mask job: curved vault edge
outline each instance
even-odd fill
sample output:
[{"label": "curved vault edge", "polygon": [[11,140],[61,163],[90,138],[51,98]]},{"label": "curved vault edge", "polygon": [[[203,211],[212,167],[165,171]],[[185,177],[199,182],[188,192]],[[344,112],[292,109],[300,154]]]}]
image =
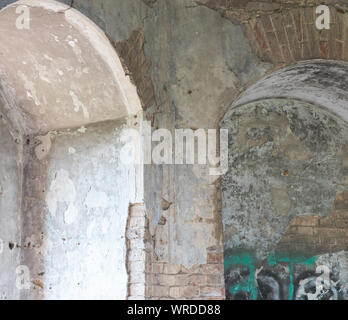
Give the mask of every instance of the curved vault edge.
[{"label": "curved vault edge", "polygon": [[[20,5],[31,7],[40,7],[46,10],[51,10],[58,13],[64,14],[66,20],[71,24],[83,35],[110,69],[114,79],[117,84],[121,94],[122,100],[122,104],[125,106],[127,115],[134,115],[142,110],[140,99],[137,93],[137,89],[131,81],[129,76],[126,75],[120,60],[116,51],[103,31],[91,20],[75,9],[66,4],[51,0],[20,0],[4,7],[0,12],[6,11],[7,8]],[[15,119],[23,131],[36,131],[31,125],[24,111],[11,110],[19,108],[13,105],[14,99],[11,94],[11,90],[6,89],[6,79],[2,79],[2,83],[0,90],[2,89],[2,93],[9,101],[10,111],[15,113]],[[18,111],[23,114],[17,115]],[[20,123],[24,120],[24,124]]]},{"label": "curved vault edge", "polygon": [[[347,123],[348,123],[348,91],[346,88],[346,83],[348,76],[348,63],[334,60],[329,60],[316,59],[303,61],[276,71],[259,80],[246,89],[232,104],[221,121],[220,124],[228,117],[231,111],[243,105],[267,99],[292,99],[308,103],[322,108],[332,113]],[[317,82],[314,81],[319,73],[323,78],[326,77],[328,81],[320,81],[321,77]],[[308,73],[301,73],[301,71],[308,71]]]}]

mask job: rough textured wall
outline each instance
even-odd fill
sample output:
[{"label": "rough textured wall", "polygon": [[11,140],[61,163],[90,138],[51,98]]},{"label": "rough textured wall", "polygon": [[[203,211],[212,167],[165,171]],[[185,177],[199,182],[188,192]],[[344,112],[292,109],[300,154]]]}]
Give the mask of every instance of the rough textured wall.
[{"label": "rough textured wall", "polygon": [[[307,26],[295,34],[297,22],[302,20],[304,10],[297,10],[300,3],[293,1],[204,1],[182,0],[165,1],[119,0],[110,1],[102,0],[74,0],[74,6],[100,26],[118,48],[121,58],[130,71],[136,70],[133,80],[137,84],[145,83],[142,90],[151,94],[144,94],[142,104],[147,106],[146,117],[156,127],[215,128],[231,103],[247,86],[263,76],[273,65],[269,63],[283,64],[284,53],[279,60],[279,46],[286,50],[285,44],[270,42],[280,37],[274,29],[267,29],[267,37],[263,28],[263,20],[268,21],[264,14],[277,13],[271,19],[271,23],[279,23],[279,3],[286,2],[296,10],[290,14],[292,24],[283,24],[289,33],[299,37],[288,49],[295,50],[301,47],[301,55],[297,60],[312,56],[304,55],[304,48],[309,46],[303,38],[307,35]],[[156,253],[154,262],[172,269],[178,277],[179,286],[182,267],[189,271],[196,266],[207,266],[211,246],[221,253],[222,249],[222,239],[219,200],[219,181],[205,175],[205,168],[180,166],[176,167],[148,165],[145,170],[146,191],[145,198],[149,220],[149,229],[156,240],[154,249]],[[259,35],[257,40],[247,32],[247,26],[240,26],[241,19],[234,19],[232,15],[244,17],[248,20],[256,19],[256,26],[252,31]],[[333,1],[339,17],[343,14],[341,1]],[[324,52],[328,34],[323,31],[320,41]],[[338,49],[342,39],[339,35],[342,29],[337,29],[336,45]],[[316,1],[301,1],[301,6],[313,5]],[[250,17],[243,14],[255,11],[255,16]],[[186,190],[198,197],[188,198]],[[168,282],[162,282],[165,288],[173,286]],[[287,13],[292,7],[281,6]],[[289,59],[284,63],[292,63],[295,59]],[[227,3],[229,11],[234,14],[229,15],[226,9]],[[129,49],[123,52],[120,46]],[[156,272],[167,269],[160,267]],[[129,51],[135,54],[128,57]],[[223,262],[220,258],[219,269]],[[1,5],[8,1],[0,1]],[[314,40],[316,50],[318,46]],[[201,283],[206,284],[204,279]]]},{"label": "rough textured wall", "polygon": [[[230,21],[221,18],[219,13],[188,0],[166,1],[152,2],[150,7],[140,0],[116,1],[112,3],[105,1],[74,1],[74,6],[93,20],[103,29],[114,43],[124,63],[132,74],[135,83],[140,83],[140,91],[149,92],[149,96],[145,94],[142,102],[147,108],[146,117],[156,127],[172,128],[176,127],[191,128],[215,128],[232,100],[236,97],[244,86],[256,77],[261,77],[270,65],[263,63],[253,54],[240,26],[233,25]],[[149,212],[150,230],[161,229],[157,248],[163,261],[182,263],[187,266],[205,263],[207,258],[206,249],[221,243],[221,235],[217,230],[215,220],[218,214],[216,194],[219,186],[213,184],[213,178],[205,177],[205,168],[147,166],[145,172],[147,182],[145,201]],[[186,196],[181,187],[184,183],[195,194],[199,195],[192,203]],[[161,217],[168,214],[168,222],[164,227],[157,225]],[[162,209],[162,198],[172,204],[167,210]],[[188,258],[181,254],[187,250],[191,253]],[[144,79],[148,79],[149,86],[142,85]],[[185,223],[187,227],[183,231],[178,227]],[[201,228],[209,231],[205,235],[200,232]],[[153,84],[154,98],[150,97]]]},{"label": "rough textured wall", "polygon": [[84,299],[96,298],[125,299],[127,295],[126,244],[126,228],[129,204],[136,202],[136,171],[134,166],[125,166],[120,159],[127,141],[123,132],[128,128],[126,120],[119,120],[58,132],[50,132],[46,136],[28,137],[27,153],[31,155],[26,164],[25,189],[25,215],[24,244],[26,248],[26,256],[32,279],[30,295],[35,295],[35,289],[38,297],[49,299]]},{"label": "rough textured wall", "polygon": [[348,120],[348,109],[347,105],[348,95],[348,88],[346,80],[348,76],[348,63],[336,61],[316,59],[316,60],[303,61],[294,65],[281,69],[270,74],[247,89],[240,96],[233,104],[233,106],[241,105],[246,103],[271,97],[290,98],[306,101],[329,110],[347,122]]},{"label": "rough textured wall", "polygon": [[[217,128],[219,121],[230,104],[247,84],[262,76],[271,65],[261,62],[251,50],[241,27],[221,18],[219,13],[189,0],[163,1],[151,2],[149,6],[140,0],[118,1],[82,1],[74,0],[74,7],[84,13],[101,27],[115,44],[123,61],[131,72],[136,69],[139,74],[133,77],[135,83],[150,76],[153,83],[154,96],[153,100],[142,97],[147,108],[146,119],[152,121],[154,127],[162,127],[172,129],[176,127],[189,128]],[[222,240],[219,198],[219,180],[215,177],[207,176],[205,167],[177,166],[179,167],[149,165],[145,170],[146,191],[145,198],[149,219],[149,228],[156,240],[154,250],[156,254],[154,262],[166,265],[180,275],[181,264],[190,271],[194,266],[209,268],[209,257],[211,250],[219,252],[220,259],[216,268],[221,270],[222,262]],[[218,297],[213,291],[216,286],[202,278],[200,282],[193,284],[194,290],[198,290],[198,296],[207,297]],[[123,56],[122,44],[134,50],[134,57],[128,58],[126,51]],[[188,198],[185,189],[198,196],[193,199]],[[144,34],[143,44],[132,43],[143,38],[133,36]],[[174,297],[179,297],[183,291],[179,288]],[[144,62],[143,49],[149,62]],[[210,287],[213,293],[205,294]],[[178,287],[183,283],[178,280]],[[135,59],[138,64],[132,65]],[[224,286],[220,282],[219,289]]]},{"label": "rough textured wall", "polygon": [[[147,112],[153,114],[155,127],[180,128],[215,128],[231,101],[239,93],[239,88],[249,81],[252,73],[262,74],[267,65],[261,64],[251,52],[243,36],[242,29],[221,18],[218,13],[203,7],[195,6],[193,1],[177,1],[165,2],[161,1],[155,4],[149,12],[145,26],[145,51],[152,60],[152,78],[155,84],[157,105]],[[162,202],[161,198],[172,204],[164,211],[158,204],[156,208],[149,207],[150,222],[158,232],[156,249],[159,254],[159,261],[181,263],[188,267],[197,264],[205,263],[207,258],[206,249],[221,243],[221,235],[217,230],[219,226],[215,223],[218,212],[218,186],[214,184],[218,177],[207,176],[205,166],[187,166],[179,165],[172,167],[164,167],[162,189],[162,193],[157,204]],[[163,226],[157,224],[162,215],[166,222]],[[167,46],[154,39],[160,38]],[[233,45],[234,41],[239,43],[238,47]],[[190,197],[187,190],[196,197]],[[152,190],[149,185],[148,195]],[[191,252],[187,256],[184,252]]]},{"label": "rough textured wall", "polygon": [[[346,169],[346,151],[348,139],[348,127],[344,122],[335,116],[315,106],[288,99],[272,99],[250,103],[229,111],[222,126],[229,129],[229,170],[222,180],[222,211],[224,230],[226,293],[228,298],[290,299],[304,297],[309,292],[307,287],[315,285],[315,267],[324,255],[347,249],[345,198],[347,188]],[[330,269],[332,288],[325,294],[317,292],[317,298],[342,298],[346,296],[347,283],[343,281],[347,275],[346,254],[342,252],[339,259],[336,255],[328,255],[327,259],[336,257],[336,265]],[[306,290],[302,292],[300,281],[311,278],[307,285]]]},{"label": "rough textured wall", "polygon": [[[135,114],[141,110],[141,105],[134,86],[125,74],[120,61],[108,38],[88,19],[75,9],[64,11],[68,7],[56,1],[22,1],[7,7],[0,12],[0,45],[3,56],[0,62],[0,73],[2,89],[5,95],[14,100],[13,110],[18,110],[21,115],[23,129],[28,133],[44,133],[50,130],[81,126],[86,124],[124,117],[130,114]],[[24,30],[15,26],[19,16],[16,12],[20,5],[28,7],[30,22],[28,29]]]},{"label": "rough textured wall", "polygon": [[[17,273],[17,267],[21,265],[21,206],[21,197],[22,193],[21,186],[22,176],[21,151],[21,140],[12,127],[5,115],[1,111],[0,116],[0,213],[0,299],[18,299],[20,292],[17,288],[16,283]],[[3,99],[0,96],[0,106],[2,110]]]}]

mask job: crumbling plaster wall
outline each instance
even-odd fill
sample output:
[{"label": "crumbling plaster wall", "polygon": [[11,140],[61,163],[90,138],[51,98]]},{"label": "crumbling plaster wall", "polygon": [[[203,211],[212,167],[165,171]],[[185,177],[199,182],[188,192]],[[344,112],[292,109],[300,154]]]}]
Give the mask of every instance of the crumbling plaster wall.
[{"label": "crumbling plaster wall", "polygon": [[[271,99],[256,101],[230,110],[221,126],[229,129],[229,170],[222,180],[222,211],[224,230],[226,293],[227,297],[233,299],[296,299],[309,298],[309,287],[315,288],[316,267],[322,265],[328,268],[327,276],[331,287],[325,294],[317,292],[312,298],[319,299],[333,299],[346,298],[347,290],[347,263],[346,210],[345,201],[347,187],[346,182],[346,149],[348,134],[346,122],[317,106],[290,99]],[[243,282],[249,277],[254,278],[258,286],[243,287]],[[308,281],[306,291],[301,289],[301,281]],[[332,266],[331,259],[336,261]]]},{"label": "crumbling plaster wall", "polygon": [[[144,92],[151,92],[146,83],[151,79],[154,93],[152,99],[143,99],[146,108],[145,117],[152,122],[154,128],[217,128],[220,120],[230,104],[238,95],[244,86],[262,76],[271,65],[263,62],[252,53],[241,27],[221,17],[219,13],[189,0],[163,1],[144,2],[140,0],[114,1],[83,1],[75,0],[73,6],[91,19],[103,29],[118,49],[118,44],[128,40],[136,50],[131,50],[131,57],[118,51],[125,66],[135,60],[136,68],[129,67],[130,72],[147,73],[144,77],[132,76],[139,90],[144,85]],[[161,280],[155,279],[151,283],[150,297],[194,297],[211,298],[223,296],[222,267],[222,238],[220,212],[219,183],[218,177],[207,176],[205,167],[195,166],[167,166],[147,165],[145,169],[145,201],[150,222],[149,228],[155,240],[155,249],[154,264],[159,263],[161,269],[164,274]],[[166,275],[175,275],[180,273],[186,274],[183,280],[168,280]],[[149,61],[150,67],[142,62],[144,52]],[[188,193],[198,195],[192,199],[187,197]],[[135,31],[144,37],[132,37]],[[211,281],[215,275],[220,276],[220,280]],[[184,286],[191,286],[189,291],[184,293]]]},{"label": "crumbling plaster wall", "polygon": [[[239,25],[240,21],[221,17],[221,10],[217,10],[214,4],[206,6],[206,1],[177,0],[169,1],[116,0],[112,1],[98,0],[75,0],[73,6],[89,17],[101,27],[115,44],[126,41],[136,42],[133,60],[140,56],[137,66],[129,69],[145,72],[146,76],[138,76],[141,81],[151,78],[154,92],[154,99],[146,99],[146,117],[157,127],[215,128],[233,100],[248,86],[274,67],[272,63],[277,61],[262,53],[255,44],[255,39],[249,37],[245,30]],[[204,177],[205,168],[178,166],[174,167],[158,166],[145,166],[145,200],[150,220],[150,229],[158,243],[155,248],[157,255],[156,273],[162,272],[166,275],[185,273],[188,267],[192,266],[185,281],[160,280],[154,279],[153,297],[185,297],[184,289],[179,285],[191,284],[194,289],[207,284],[206,275],[201,269],[210,259],[205,249],[210,247],[214,250],[222,251],[222,237],[219,213],[219,181],[209,177]],[[198,196],[193,199],[187,199],[185,189]],[[127,56],[120,56],[125,65],[131,63]],[[200,281],[195,281],[189,277],[204,274]],[[132,35],[134,31],[145,36],[132,39]],[[221,269],[222,258],[212,269]],[[197,290],[191,295],[201,297],[200,289]],[[145,53],[149,63],[143,64],[143,53]],[[248,1],[239,1],[243,10]],[[145,83],[144,90],[150,90]],[[170,295],[172,285],[174,294]],[[186,252],[191,252],[188,259]],[[0,1],[1,6],[7,2]],[[285,62],[292,63],[293,59]],[[70,4],[69,0],[63,2]]]},{"label": "crumbling plaster wall", "polygon": [[[147,118],[154,126],[172,129],[176,127],[189,128],[217,128],[219,121],[233,99],[238,96],[240,89],[256,77],[260,77],[271,65],[262,62],[252,53],[241,27],[221,18],[219,13],[188,0],[172,1],[155,1],[149,6],[141,0],[121,1],[74,1],[73,5],[99,25],[114,43],[117,49],[119,43],[126,41],[138,43],[134,46],[140,54],[135,54],[136,50],[120,55],[126,66],[141,56],[140,51],[144,52],[152,65],[143,69],[142,60],[138,64],[138,73],[147,72],[152,80],[154,89],[154,98],[146,100]],[[146,198],[150,217],[150,230],[154,231],[162,214],[162,198],[173,204],[169,209],[168,230],[162,233],[168,234],[164,240],[164,254],[161,258],[165,261],[175,262],[189,266],[206,262],[206,248],[221,243],[221,233],[217,232],[215,220],[218,213],[216,196],[218,188],[213,183],[216,179],[208,177],[203,178],[205,169],[197,167],[193,170],[190,166],[173,167],[148,166],[145,173],[146,177],[152,176],[151,180],[162,182],[147,185]],[[179,179],[184,179],[188,189],[200,196],[192,203],[180,189],[183,184]],[[208,228],[207,239],[203,239],[200,231],[201,227]],[[133,32],[138,30],[144,37],[132,36]],[[182,253],[188,249],[191,253],[187,259]],[[178,229],[185,224],[186,232]]]},{"label": "crumbling plaster wall", "polygon": [[134,203],[143,197],[137,193],[137,170],[134,165],[121,162],[130,144],[125,134],[128,127],[126,119],[99,123],[94,125],[61,131],[50,132],[44,136],[28,136],[25,151],[27,157],[25,170],[24,191],[25,206],[24,215],[23,245],[26,255],[26,262],[30,270],[30,290],[23,290],[23,297],[53,299],[123,299],[127,298],[128,276],[126,268],[126,227],[130,203]]},{"label": "crumbling plaster wall", "polygon": [[[105,35],[92,23],[78,12],[53,1],[21,1],[1,11],[1,41],[3,55],[0,64],[1,106],[4,110],[3,127],[6,121],[7,112],[18,127],[18,131],[10,130],[18,150],[15,156],[9,146],[9,134],[2,128],[4,141],[1,168],[4,172],[4,182],[8,183],[1,209],[1,218],[10,220],[2,223],[2,232],[11,255],[4,251],[2,267],[10,269],[3,273],[4,290],[1,294],[3,298],[72,299],[98,298],[125,299],[128,294],[126,231],[129,204],[143,201],[143,167],[126,161],[132,152],[139,153],[141,146],[132,140],[127,130],[131,128],[139,131],[142,117],[139,98],[123,69],[119,58]],[[26,31],[16,27],[16,9],[18,5],[29,6],[30,26]],[[117,121],[101,122],[106,119],[121,119]],[[11,184],[7,181],[11,173]],[[18,173],[13,171],[17,164]]]},{"label": "crumbling plaster wall", "polygon": [[[224,231],[226,294],[229,299],[347,299],[347,279],[346,196],[346,187],[347,95],[346,85],[347,63],[334,61],[314,60],[300,63],[273,73],[247,89],[232,106],[225,116],[221,126],[229,129],[229,170],[222,180],[222,211]],[[315,279],[321,271],[328,280],[324,291],[316,289]]]},{"label": "crumbling plaster wall", "polygon": [[257,258],[264,258],[273,250],[284,234],[291,220],[297,215],[317,215],[325,217],[329,215],[336,194],[345,190],[343,161],[341,157],[344,151],[348,133],[345,122],[328,113],[306,103],[285,99],[273,99],[254,102],[235,109],[229,113],[222,126],[230,129],[229,154],[229,171],[223,178],[223,218],[226,249],[232,248],[237,250],[241,247],[248,251],[257,248]]}]

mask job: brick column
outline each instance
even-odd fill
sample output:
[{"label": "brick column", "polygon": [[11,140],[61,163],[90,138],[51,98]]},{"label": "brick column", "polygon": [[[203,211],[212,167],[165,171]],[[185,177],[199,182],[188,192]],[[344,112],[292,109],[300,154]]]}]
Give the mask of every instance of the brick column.
[{"label": "brick column", "polygon": [[131,204],[129,208],[129,215],[127,224],[126,235],[127,255],[126,259],[128,275],[128,289],[127,300],[144,300],[146,297],[146,272],[149,268],[149,249],[151,250],[151,244],[148,246],[150,239],[148,228],[148,222],[146,216],[145,204],[140,203],[136,204]]},{"label": "brick column", "polygon": [[152,255],[151,271],[147,277],[147,298],[154,300],[221,300],[225,299],[224,271],[223,258],[223,247],[212,247],[207,249],[207,264],[197,265],[187,269],[183,265],[171,264],[154,260],[154,255]]}]

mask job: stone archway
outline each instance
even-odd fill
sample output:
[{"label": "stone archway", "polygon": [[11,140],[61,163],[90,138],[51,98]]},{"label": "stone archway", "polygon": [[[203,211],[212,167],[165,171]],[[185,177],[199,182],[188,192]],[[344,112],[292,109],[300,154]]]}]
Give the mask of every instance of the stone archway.
[{"label": "stone archway", "polygon": [[[220,127],[229,129],[229,171],[222,179],[222,215],[224,230],[226,296],[230,299],[333,299],[346,298],[347,290],[346,276],[348,271],[346,263],[348,242],[347,234],[346,179],[346,159],[348,136],[346,104],[348,99],[346,91],[347,63],[315,60],[301,63],[273,73],[246,90],[226,114]],[[327,283],[319,290],[316,286],[319,275],[327,277]]]},{"label": "stone archway", "polygon": [[[0,173],[0,183],[3,187],[0,201],[2,254],[0,256],[2,269],[0,297],[6,299],[28,298],[51,299],[83,299],[98,298],[125,299],[128,293],[126,230],[130,203],[138,203],[143,201],[143,167],[132,164],[126,164],[121,161],[122,153],[140,148],[126,134],[127,129],[141,130],[142,109],[136,89],[124,71],[115,50],[103,32],[92,22],[76,10],[55,1],[45,0],[17,1],[0,11],[0,89],[2,121],[1,131],[14,133],[1,136],[10,142],[1,146],[3,166]],[[29,15],[29,28],[18,28],[15,23],[23,12]],[[13,183],[8,185],[11,171]]]}]

